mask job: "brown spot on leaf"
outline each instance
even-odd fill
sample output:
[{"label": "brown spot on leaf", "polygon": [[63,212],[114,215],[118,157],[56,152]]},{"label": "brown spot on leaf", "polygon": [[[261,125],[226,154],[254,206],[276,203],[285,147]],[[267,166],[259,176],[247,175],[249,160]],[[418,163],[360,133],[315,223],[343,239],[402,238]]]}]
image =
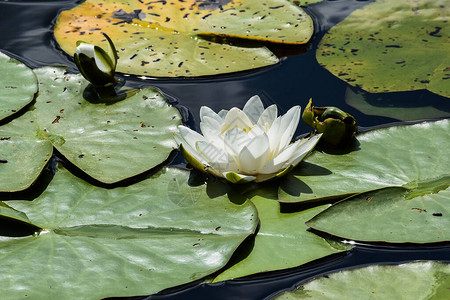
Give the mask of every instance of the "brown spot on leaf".
[{"label": "brown spot on leaf", "polygon": [[52,121],[52,125],[53,124],[59,123],[59,121],[61,117],[60,116],[56,116],[56,118]]}]

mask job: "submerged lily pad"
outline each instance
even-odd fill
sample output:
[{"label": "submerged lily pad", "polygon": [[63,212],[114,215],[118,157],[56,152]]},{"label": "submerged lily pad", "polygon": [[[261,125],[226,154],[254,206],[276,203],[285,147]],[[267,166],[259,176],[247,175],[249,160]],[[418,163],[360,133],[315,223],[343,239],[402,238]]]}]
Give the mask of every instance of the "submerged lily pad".
[{"label": "submerged lily pad", "polygon": [[448,299],[450,282],[450,264],[431,261],[423,261],[397,265],[375,265],[362,268],[347,270],[334,273],[313,280],[299,287],[296,291],[284,293],[274,298],[280,300],[289,300],[310,298],[319,300],[324,299],[394,299],[439,300]]},{"label": "submerged lily pad", "polygon": [[[62,49],[71,55],[75,52],[75,41],[80,40],[99,45],[104,38],[100,31],[107,33],[114,42],[118,51],[119,58],[117,72],[162,77],[214,75],[257,68],[277,63],[278,59],[267,49],[254,41],[294,44],[303,44],[308,42],[313,33],[313,21],[300,7],[285,0],[274,0],[262,1],[258,0],[210,1],[189,0],[181,1],[170,0],[166,1],[90,0],[85,2],[71,10],[63,11],[58,18],[55,28],[55,37]],[[221,40],[231,38],[233,42]]]},{"label": "submerged lily pad", "polygon": [[106,103],[93,103],[85,99],[86,95],[85,89],[88,83],[81,75],[65,74],[64,67],[45,67],[35,70],[40,86],[40,92],[35,105],[35,112],[38,124],[58,151],[75,165],[94,178],[105,183],[114,183],[141,173],[161,164],[177,146],[173,137],[173,132],[177,130],[177,125],[181,124],[181,117],[177,109],[168,104],[162,94],[152,88],[144,88],[134,95],[124,100],[110,104]]},{"label": "submerged lily pad", "polygon": [[3,277],[0,283],[3,298],[12,299],[97,299],[114,296],[135,296],[155,293],[164,289],[199,279],[221,268],[228,260],[240,243],[255,230],[257,223],[257,212],[250,202],[240,205],[233,204],[224,196],[212,199],[207,196],[205,186],[191,187],[187,184],[189,172],[172,168],[168,168],[149,179],[131,186],[107,190],[93,186],[74,176],[64,169],[59,169],[48,187],[43,194],[33,201],[9,201],[8,205],[26,214],[30,223],[44,229],[38,235],[18,238],[0,237],[0,271]]},{"label": "submerged lily pad", "polygon": [[413,101],[405,96],[400,100],[398,94],[393,94],[380,97],[376,94],[367,93],[363,91],[347,88],[345,99],[346,103],[351,106],[368,115],[372,115],[388,117],[404,121],[422,120],[427,119],[450,117],[450,103],[440,101],[439,106],[433,106],[426,97],[417,101]]},{"label": "submerged lily pad", "polygon": [[434,122],[425,122],[413,125],[396,126],[374,130],[357,135],[358,142],[349,153],[336,155],[316,151],[283,179],[278,197],[281,202],[293,202],[318,201],[330,198],[342,197],[388,187],[413,186],[420,183],[440,179],[449,175],[450,158],[447,151],[450,147],[450,140],[448,136],[450,129],[450,118]]},{"label": "submerged lily pad", "polygon": [[38,89],[37,80],[32,70],[30,69],[22,63],[12,58],[1,52],[0,53],[0,78],[0,120],[1,120],[13,114],[21,109],[31,102],[34,98],[34,96]]},{"label": "submerged lily pad", "polygon": [[307,224],[315,229],[348,239],[363,241],[380,241],[394,243],[429,243],[450,241],[450,175],[439,180],[409,188],[390,188],[364,193],[338,203],[312,219]]},{"label": "submerged lily pad", "polygon": [[450,97],[450,43],[448,27],[450,8],[448,1],[444,0],[420,0],[416,1],[400,0],[384,0],[371,3],[361,9],[355,11],[343,21],[334,27],[324,36],[317,49],[317,56],[318,62],[332,73],[353,86],[358,86],[367,91],[373,93],[427,89],[442,96]]},{"label": "submerged lily pad", "polygon": [[0,192],[11,192],[23,190],[29,187],[36,179],[42,171],[53,153],[53,146],[43,135],[35,121],[32,112],[27,113],[5,125],[0,126]]},{"label": "submerged lily pad", "polygon": [[324,210],[328,205],[321,206],[298,212],[288,213],[284,213],[280,212],[280,205],[277,201],[257,196],[251,199],[258,211],[260,222],[260,226],[248,256],[226,269],[214,279],[214,282],[236,278],[263,272],[283,269],[295,267],[329,255],[349,249],[342,246],[338,248],[328,242],[324,239],[308,231],[305,223],[308,219]]}]

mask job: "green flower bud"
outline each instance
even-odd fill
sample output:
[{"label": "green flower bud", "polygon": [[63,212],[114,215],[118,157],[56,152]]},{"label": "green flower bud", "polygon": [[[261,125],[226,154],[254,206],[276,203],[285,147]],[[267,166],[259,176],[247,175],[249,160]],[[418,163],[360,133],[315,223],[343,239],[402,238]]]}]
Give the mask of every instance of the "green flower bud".
[{"label": "green flower bud", "polygon": [[312,127],[320,133],[323,133],[322,140],[332,145],[336,145],[350,141],[355,135],[357,133],[358,127],[357,123],[354,117],[338,108],[334,107],[316,107],[312,106],[312,101],[310,98],[309,102],[302,115],[303,122]]},{"label": "green flower bud", "polygon": [[105,86],[108,84],[113,84],[117,82],[117,80],[114,76],[118,58],[116,50],[112,41],[106,34],[103,34],[108,42],[108,52],[97,46],[80,41],[77,41],[77,46],[74,58],[76,64],[81,74],[90,82],[95,86]]},{"label": "green flower bud", "polygon": [[342,120],[342,121],[349,115],[340,109],[335,107],[327,107],[320,117],[321,122],[326,120],[331,118],[334,119]]}]

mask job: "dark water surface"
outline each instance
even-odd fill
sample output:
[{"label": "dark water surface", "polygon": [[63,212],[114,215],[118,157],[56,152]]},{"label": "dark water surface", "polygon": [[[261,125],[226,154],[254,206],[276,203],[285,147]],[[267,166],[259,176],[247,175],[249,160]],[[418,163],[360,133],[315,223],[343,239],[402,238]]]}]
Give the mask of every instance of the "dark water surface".
[{"label": "dark water surface", "polygon": [[[308,6],[307,11],[315,18],[316,34],[308,45],[294,50],[304,53],[283,58],[280,64],[262,69],[235,74],[196,79],[150,79],[144,80],[130,76],[124,77],[129,85],[138,87],[149,86],[155,87],[172,97],[184,115],[187,124],[198,129],[198,113],[201,106],[206,105],[217,111],[235,106],[242,107],[251,96],[258,94],[266,105],[276,103],[282,112],[287,111],[291,106],[299,104],[304,108],[309,98],[313,98],[314,104],[318,106],[332,105],[337,106],[355,116],[361,126],[369,127],[396,122],[395,119],[365,115],[344,102],[348,85],[319,66],[315,58],[315,49],[324,32],[343,19],[354,10],[370,3],[370,1],[344,0],[326,1]],[[263,299],[321,274],[352,267],[378,263],[400,263],[415,260],[438,260],[450,262],[450,243],[423,246],[417,245],[358,245],[347,253],[320,260],[297,268],[214,284],[193,284],[142,299]],[[33,68],[51,65],[69,65],[69,71],[77,72],[72,59],[58,48],[52,34],[53,23],[60,9],[68,9],[84,1],[17,1],[0,0],[0,50],[22,61]],[[425,98],[428,105],[450,113],[450,101],[427,91],[394,93],[401,107],[420,107]],[[296,134],[306,133],[310,129],[302,123]],[[393,99],[393,93],[376,95],[377,98]],[[178,155],[172,164],[179,164],[184,161]],[[8,226],[0,220],[0,227]],[[25,229],[17,227],[18,232]]]}]

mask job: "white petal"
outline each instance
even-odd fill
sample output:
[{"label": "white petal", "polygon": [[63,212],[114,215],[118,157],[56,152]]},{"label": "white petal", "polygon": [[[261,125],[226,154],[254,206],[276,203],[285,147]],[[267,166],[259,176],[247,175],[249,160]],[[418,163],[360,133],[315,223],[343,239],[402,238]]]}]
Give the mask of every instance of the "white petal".
[{"label": "white petal", "polygon": [[215,135],[221,135],[221,133],[220,126],[222,125],[213,118],[208,116],[204,116],[202,122],[200,122],[200,126],[202,133],[204,136],[212,134]]},{"label": "white petal", "polygon": [[225,133],[224,138],[224,147],[225,151],[231,155],[237,160],[240,152],[244,146],[246,146],[250,141],[250,140],[247,134],[242,130],[238,128],[233,128]]},{"label": "white petal", "polygon": [[210,167],[204,168],[209,172],[217,176],[223,176],[222,173],[231,171],[233,172],[237,170],[236,166],[232,158],[227,155],[223,150],[216,147],[211,143],[199,141],[196,146],[198,151],[202,156],[202,157],[208,161],[208,166]]},{"label": "white petal", "polygon": [[292,158],[288,161],[287,162],[286,167],[290,165],[294,165],[295,166],[303,160],[313,149],[320,139],[322,135],[323,134],[319,134],[313,136],[307,140],[306,141],[302,140],[296,142],[301,142],[296,152],[292,154]]},{"label": "white petal", "polygon": [[259,118],[257,124],[264,128],[266,131],[267,132],[268,130],[272,125],[274,121],[277,117],[277,106],[274,104],[264,110],[264,111]]},{"label": "white petal", "polygon": [[289,145],[284,150],[271,160],[267,162],[265,166],[262,168],[261,173],[264,174],[269,174],[280,171],[286,167],[290,165],[291,164],[288,164],[289,161],[296,157],[295,154],[303,144],[303,140],[299,140],[299,141]]},{"label": "white petal", "polygon": [[243,111],[249,118],[252,123],[255,124],[259,121],[258,120],[263,112],[264,111],[264,107],[262,101],[261,101],[259,96],[255,95],[248,100],[243,109]]},{"label": "white petal", "polygon": [[268,131],[267,134],[269,138],[270,147],[272,155],[275,156],[277,155],[279,143],[281,137],[281,133],[279,129],[281,124],[281,117],[279,117],[275,119],[275,120]]},{"label": "white petal", "polygon": [[[298,149],[301,144],[297,142],[297,143],[292,144],[287,147],[282,151],[277,156],[273,158],[273,162],[272,165],[275,166],[279,166],[280,169],[288,161],[292,158],[294,154]],[[279,170],[274,170],[277,171]]]},{"label": "white petal", "polygon": [[250,130],[253,124],[245,113],[239,109],[235,107],[233,107],[228,113],[225,118],[225,121],[221,129],[222,133],[224,133],[229,130],[233,128],[238,128]]},{"label": "white petal", "polygon": [[204,158],[210,164],[214,162],[223,163],[227,163],[228,161],[228,155],[221,149],[208,142],[204,141],[197,141],[196,146],[197,152],[201,154]]},{"label": "white petal", "polygon": [[204,117],[207,116],[214,119],[220,124],[224,123],[223,122],[223,119],[216,113],[210,108],[206,106],[202,106],[200,109],[200,120],[203,121],[204,121]]},{"label": "white petal", "polygon": [[195,145],[198,141],[204,140],[203,136],[202,136],[196,132],[184,126],[180,125],[179,127],[178,125],[179,132],[175,134],[174,138],[178,145],[183,145],[184,149],[193,157],[198,161],[203,164],[207,164],[206,160],[197,152]]},{"label": "white petal", "polygon": [[218,114],[224,121],[227,114],[228,114],[228,110],[222,109],[222,110],[218,112]]},{"label": "white petal", "polygon": [[114,66],[110,65],[108,61],[100,52],[96,51],[94,51],[95,62],[100,71],[105,72],[103,73],[111,74],[114,70],[113,71]]},{"label": "white petal", "polygon": [[234,160],[231,156],[229,156],[227,161],[212,161],[210,164],[210,166],[220,174],[221,177],[223,172],[237,172],[238,170]]},{"label": "white petal", "polygon": [[[269,137],[271,136],[278,135],[278,138],[274,138],[274,142],[278,141],[278,145],[275,144],[271,146],[274,151],[273,154],[274,155],[278,154],[281,151],[290,143],[299,123],[301,110],[300,106],[294,106],[284,115],[276,120],[272,126],[269,131]],[[275,123],[277,123],[278,127],[274,127]]]},{"label": "white petal", "polygon": [[224,172],[223,175],[227,180],[233,183],[243,183],[250,182],[256,179],[256,177],[252,176],[245,175],[234,172]]},{"label": "white petal", "polygon": [[282,117],[280,129],[282,133],[282,136],[280,140],[279,150],[283,149],[290,143],[297,128],[300,118],[301,109],[300,106],[294,106]]},{"label": "white petal", "polygon": [[[182,144],[186,145],[188,145],[193,148],[197,147],[195,146],[198,141],[205,141],[205,138],[200,134],[182,125],[178,125],[178,134],[174,136],[177,137],[182,138],[182,139],[185,143]],[[182,143],[177,143],[180,144]]]},{"label": "white petal", "polygon": [[90,58],[94,58],[95,54],[94,47],[94,45],[81,42],[77,47],[76,49],[76,53],[79,54],[83,54],[89,57]]},{"label": "white petal", "polygon": [[257,174],[264,165],[269,154],[269,143],[267,135],[263,134],[253,139],[245,146],[243,148],[239,154],[239,172],[247,174]]},{"label": "white petal", "polygon": [[266,163],[260,171],[259,173],[262,174],[267,174],[278,173],[286,163],[285,161],[281,161],[272,159]]},{"label": "white petal", "polygon": [[208,116],[204,116],[202,122],[200,122],[200,128],[202,132],[204,137],[210,142],[214,143],[217,147],[222,148],[223,148],[223,138],[220,130],[221,126],[215,119]]},{"label": "white petal", "polygon": [[261,126],[257,125],[253,127],[252,128],[249,133],[248,131],[248,136],[250,139],[255,138],[258,136],[265,134],[266,136],[266,132]]}]

